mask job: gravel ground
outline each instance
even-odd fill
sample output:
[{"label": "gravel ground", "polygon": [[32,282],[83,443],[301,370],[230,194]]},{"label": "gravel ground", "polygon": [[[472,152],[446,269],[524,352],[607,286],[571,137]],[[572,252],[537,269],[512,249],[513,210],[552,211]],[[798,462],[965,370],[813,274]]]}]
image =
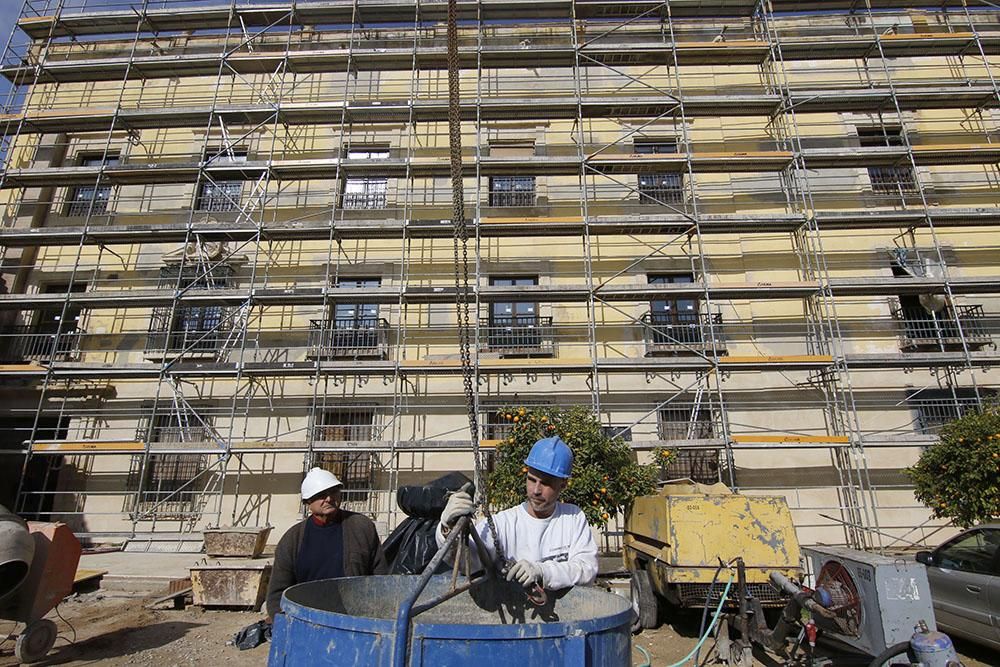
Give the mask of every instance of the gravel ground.
[{"label": "gravel ground", "polygon": [[[98,593],[85,595],[63,602],[58,609],[65,620],[52,616],[59,626],[60,638],[49,656],[39,665],[155,665],[159,667],[178,665],[211,665],[238,664],[249,667],[266,665],[268,644],[245,652],[225,643],[240,629],[262,618],[260,613],[229,611],[207,611],[192,605],[183,610],[165,609],[150,610],[144,607],[154,598],[126,598],[106,597]],[[696,642],[699,618],[686,616],[655,630],[646,630],[634,638],[634,644],[646,648],[652,656],[652,666],[663,667],[672,664],[686,655]],[[967,667],[1000,667],[1000,655],[966,642],[956,642]],[[17,664],[13,653],[13,639],[0,645],[0,666]],[[639,651],[633,651],[633,664],[638,665],[645,660]],[[777,664],[764,660],[759,665]],[[9,633],[12,628],[8,626],[1,629]]]}]

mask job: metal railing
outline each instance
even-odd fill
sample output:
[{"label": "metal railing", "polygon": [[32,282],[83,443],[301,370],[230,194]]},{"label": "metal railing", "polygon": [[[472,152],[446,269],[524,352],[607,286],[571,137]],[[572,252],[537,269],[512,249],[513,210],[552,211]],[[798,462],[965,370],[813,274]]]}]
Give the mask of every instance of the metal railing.
[{"label": "metal railing", "polygon": [[145,352],[147,357],[161,354],[165,352],[175,354],[183,352],[188,355],[204,356],[217,354],[228,339],[223,333],[217,329],[206,330],[200,329],[180,329],[171,331],[150,331],[147,335]]},{"label": "metal railing", "polygon": [[372,358],[384,358],[388,352],[388,338],[389,324],[384,318],[337,318],[330,320],[311,320],[308,344],[311,356],[325,358],[363,357]]},{"label": "metal railing", "polygon": [[972,350],[994,345],[992,338],[987,328],[985,314],[981,305],[949,306],[936,313],[928,311],[921,306],[904,306],[897,303],[892,309],[892,316],[900,325],[900,350],[906,351],[962,350],[963,338],[966,347]]},{"label": "metal railing", "polygon": [[79,358],[81,338],[85,332],[81,329],[70,329],[59,334],[39,332],[30,326],[20,325],[0,330],[0,361],[11,363],[35,360],[39,361],[54,360],[65,361]]},{"label": "metal railing", "polygon": [[480,319],[481,336],[480,341],[480,352],[516,356],[550,356],[554,354],[554,335],[551,317],[542,317],[530,315],[483,318]]},{"label": "metal railing", "polygon": [[373,191],[371,192],[344,192],[341,199],[341,208],[353,210],[374,210],[387,208],[387,193],[384,191]]},{"label": "metal railing", "polygon": [[721,313],[711,314],[711,321],[708,313],[678,314],[663,314],[647,312],[642,317],[644,341],[647,355],[705,350],[712,347],[709,324],[715,325],[715,345],[717,350],[722,351],[726,346],[721,330],[722,318]]}]

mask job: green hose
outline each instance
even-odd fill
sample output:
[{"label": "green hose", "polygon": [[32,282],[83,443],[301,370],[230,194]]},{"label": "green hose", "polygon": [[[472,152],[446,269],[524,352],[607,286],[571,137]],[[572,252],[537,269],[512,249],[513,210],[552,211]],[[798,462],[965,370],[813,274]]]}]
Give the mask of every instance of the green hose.
[{"label": "green hose", "polygon": [[714,614],[711,622],[706,629],[704,633],[695,646],[683,659],[669,666],[670,667],[683,667],[701,648],[718,622],[732,584],[735,576],[731,573]]},{"label": "green hose", "polygon": [[634,667],[651,667],[651,662],[652,658],[649,652],[643,647],[637,644],[634,644],[633,647],[643,654],[646,661],[638,665]]}]

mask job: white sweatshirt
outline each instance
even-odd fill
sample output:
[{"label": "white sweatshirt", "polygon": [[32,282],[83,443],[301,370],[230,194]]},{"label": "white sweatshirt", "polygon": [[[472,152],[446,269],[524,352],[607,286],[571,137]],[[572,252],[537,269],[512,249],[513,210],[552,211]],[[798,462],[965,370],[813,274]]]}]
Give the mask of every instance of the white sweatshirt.
[{"label": "white sweatshirt", "polygon": [[[552,515],[545,519],[534,518],[527,511],[526,502],[494,515],[498,537],[506,557],[515,561],[526,560],[540,564],[543,575],[543,587],[552,590],[594,583],[598,572],[597,551],[592,532],[581,509],[574,504],[558,503]],[[485,520],[478,522],[476,528],[492,557],[496,558],[492,536]],[[445,539],[439,523],[436,537],[439,546],[443,545]],[[470,539],[470,548],[474,561],[474,568],[478,568],[475,546]]]}]

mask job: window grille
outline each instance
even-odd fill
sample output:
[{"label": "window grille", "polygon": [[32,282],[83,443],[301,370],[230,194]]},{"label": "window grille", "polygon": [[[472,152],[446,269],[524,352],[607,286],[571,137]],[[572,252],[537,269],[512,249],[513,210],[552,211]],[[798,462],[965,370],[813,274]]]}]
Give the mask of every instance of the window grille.
[{"label": "window grille", "polygon": [[[886,195],[912,195],[917,193],[917,186],[914,172],[906,157],[907,163],[901,165],[887,166],[873,166],[867,168],[874,193]],[[858,128],[859,143],[863,147],[893,147],[904,146],[901,127],[886,127]]]},{"label": "window grille", "polygon": [[530,207],[535,206],[536,198],[535,176],[504,176],[502,177],[491,177],[489,183],[489,207]]},{"label": "window grille", "polygon": [[[684,191],[684,181],[682,173],[665,172],[667,173],[646,173],[638,175],[638,190],[641,203],[662,205],[683,203],[685,198]],[[660,142],[636,142],[633,147],[636,154],[677,154],[677,145],[675,141],[662,141]]]},{"label": "window grille", "polygon": [[323,442],[343,442],[370,441],[374,438],[375,425],[375,408],[369,407],[350,406],[341,408],[322,410],[317,415],[314,427],[313,440]]},{"label": "window grille", "polygon": [[711,484],[721,481],[720,449],[680,449],[674,459],[667,466],[661,466],[661,480],[690,479],[696,483]]},{"label": "window grille", "polygon": [[[361,210],[368,209],[384,209],[387,204],[387,194],[388,178],[383,176],[365,176],[363,177],[347,177],[344,182],[344,186],[341,207],[345,209]],[[390,156],[390,151],[382,149],[350,149],[347,154],[348,160],[387,160]]]},{"label": "window grille", "polygon": [[[917,411],[917,427],[920,432],[931,434],[937,433],[942,426],[980,407],[980,403],[976,398],[976,394],[973,389],[965,388],[955,388],[954,393],[948,389],[938,389],[921,391],[908,399],[908,403]],[[980,389],[980,395],[983,399],[993,396],[997,393],[993,390]]]},{"label": "window grille", "polygon": [[[72,217],[84,217],[88,215],[104,215],[107,211],[112,189],[110,185],[98,185],[77,186],[70,191],[66,215]],[[120,161],[118,156],[108,156],[106,160],[102,156],[84,156],[79,161],[79,166],[111,166],[118,165]]]},{"label": "window grille", "polygon": [[710,439],[715,437],[715,429],[711,408],[706,405],[695,405],[691,397],[678,397],[658,410],[658,426],[660,439],[665,441],[674,440]]},{"label": "window grille", "polygon": [[[147,353],[169,352],[214,353],[220,348],[228,334],[223,324],[231,309],[218,305],[192,306],[178,305],[172,310],[166,306],[154,308],[146,348]],[[169,265],[160,270],[159,288],[166,289],[197,290],[202,289],[222,289],[229,286],[233,271],[229,265],[221,264],[210,268],[194,264],[188,264],[181,269],[180,265]]]},{"label": "window grille", "polygon": [[206,456],[199,454],[149,454],[143,469],[142,456],[133,456],[128,488],[133,501],[138,490],[139,494],[138,504],[133,508],[143,519],[160,519],[189,520],[199,518],[201,511],[201,499],[205,486],[204,474],[207,468]]},{"label": "window grille", "polygon": [[[218,179],[203,173],[196,200],[196,210],[204,212],[229,212],[239,210],[243,184],[242,180],[224,179]],[[206,152],[205,161],[214,165],[229,164],[241,164],[247,161],[246,153],[231,152],[219,154],[218,150]]]}]

